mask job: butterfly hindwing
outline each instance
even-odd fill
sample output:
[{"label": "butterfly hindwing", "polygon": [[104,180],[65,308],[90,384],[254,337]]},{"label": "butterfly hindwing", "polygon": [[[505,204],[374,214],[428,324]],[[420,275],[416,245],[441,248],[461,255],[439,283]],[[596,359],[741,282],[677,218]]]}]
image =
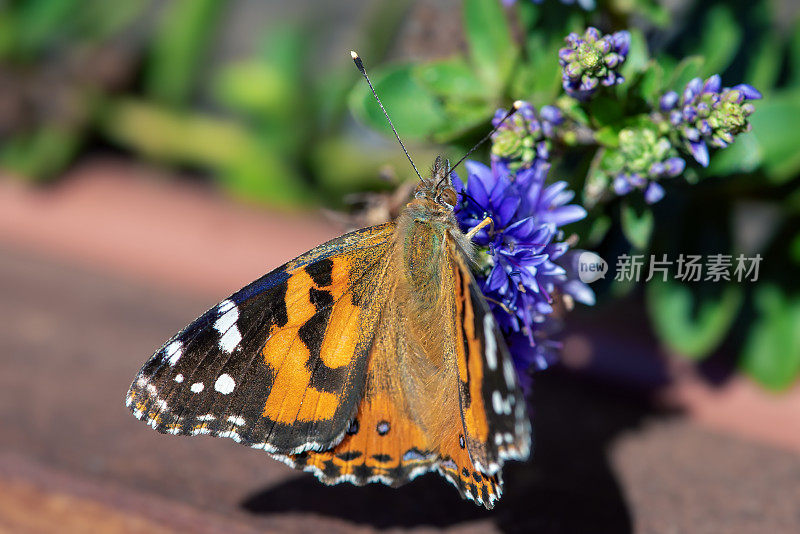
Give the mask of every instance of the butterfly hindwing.
[{"label": "butterfly hindwing", "polygon": [[224,437],[274,453],[287,454],[312,449],[323,450],[340,441],[363,393],[368,352],[378,317],[373,301],[381,296],[388,248],[394,225],[390,223],[353,232],[318,247],[253,282],[205,313],[161,347],[139,372],[128,393],[127,403],[135,415],[161,432],[176,434],[209,434]]},{"label": "butterfly hindwing", "polygon": [[503,461],[508,459],[525,460],[529,457],[531,429],[525,399],[517,383],[516,370],[501,332],[469,268],[467,258],[457,242],[452,241],[450,246],[455,283],[458,375],[463,422],[469,453],[478,469],[492,475],[500,471]]},{"label": "butterfly hindwing", "polygon": [[[449,381],[434,380],[431,388],[421,396],[413,381],[421,375],[413,373],[409,348],[414,343],[409,334],[409,318],[401,323],[392,314],[392,310],[384,309],[370,356],[366,388],[356,416],[349,424],[345,438],[329,451],[308,451],[282,459],[295,468],[312,472],[325,484],[334,484],[345,481],[360,485],[378,481],[396,488],[429,471],[437,471],[455,485],[461,495],[491,508],[501,493],[499,475],[487,476],[476,468],[470,458],[463,432],[454,431],[462,427],[458,401],[455,365],[442,375],[452,377]],[[444,428],[436,428],[430,418],[442,423]],[[395,328],[400,323],[407,328]],[[430,369],[432,375],[436,376],[436,370]]]}]

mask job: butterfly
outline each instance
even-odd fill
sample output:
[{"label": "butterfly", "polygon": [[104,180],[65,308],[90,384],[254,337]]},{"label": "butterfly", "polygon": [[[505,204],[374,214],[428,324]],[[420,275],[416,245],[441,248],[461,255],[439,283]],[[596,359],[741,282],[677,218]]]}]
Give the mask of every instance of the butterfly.
[{"label": "butterfly", "polygon": [[381,482],[396,487],[432,470],[456,486],[461,496],[491,509],[502,494],[502,467],[506,460],[527,460],[531,441],[530,421],[508,348],[470,268],[476,254],[471,239],[482,224],[465,234],[459,229],[453,212],[459,198],[450,183],[451,165],[438,157],[428,179],[421,178],[410,201],[395,221],[354,231],[319,246],[254,281],[210,309],[160,347],[136,375],[125,400],[133,415],[163,434],[220,436],[265,452],[294,468],[314,473],[324,484]]}]

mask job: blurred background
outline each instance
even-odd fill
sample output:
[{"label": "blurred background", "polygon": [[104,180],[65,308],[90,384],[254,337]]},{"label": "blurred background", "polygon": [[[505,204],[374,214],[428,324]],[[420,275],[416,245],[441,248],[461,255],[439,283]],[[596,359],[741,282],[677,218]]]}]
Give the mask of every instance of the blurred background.
[{"label": "blurred background", "polygon": [[[540,532],[798,532],[800,492],[800,155],[800,8],[791,0],[696,2],[691,0],[503,1],[495,0],[291,1],[132,0],[118,4],[99,0],[0,0],[0,407],[0,527],[11,532],[198,532],[426,530]],[[507,465],[504,497],[492,513],[462,501],[443,479],[429,474],[398,490],[380,486],[327,488],[255,451],[210,438],[179,439],[154,433],[131,417],[122,400],[131,379],[157,346],[219,299],[300,253],[353,227],[385,221],[403,205],[413,174],[348,54],[357,49],[420,170],[440,152],[456,160],[489,130],[494,111],[522,98],[537,107],[557,105],[578,124],[593,126],[596,140],[581,139],[581,128],[559,138],[550,179],[567,180],[591,215],[568,229],[584,247],[610,260],[623,253],[758,253],[764,257],[757,284],[598,283],[594,307],[578,305],[564,320],[562,362],[535,375],[531,401],[536,443],[531,463]],[[616,199],[594,206],[586,194],[608,131],[656,102],[660,93],[718,73],[727,87],[746,82],[764,94],[750,120],[753,129],[664,187],[668,196],[653,208]],[[564,99],[558,53],[566,35],[592,24],[604,31],[631,31],[625,84],[582,112]],[[489,163],[488,144],[474,158]]]}]

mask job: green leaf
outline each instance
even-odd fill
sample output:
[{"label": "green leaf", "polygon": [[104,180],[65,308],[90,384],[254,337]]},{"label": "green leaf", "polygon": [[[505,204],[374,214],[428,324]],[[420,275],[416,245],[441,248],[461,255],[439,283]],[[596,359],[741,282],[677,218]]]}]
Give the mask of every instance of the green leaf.
[{"label": "green leaf", "polygon": [[561,83],[561,68],[558,61],[558,51],[564,44],[562,36],[551,35],[549,36],[541,32],[530,32],[526,44],[528,61],[517,66],[513,71],[510,92],[513,98],[531,101],[538,105],[549,104],[560,94],[562,88]]},{"label": "green leaf", "polygon": [[[428,138],[446,125],[446,116],[442,107],[436,98],[417,83],[413,75],[413,65],[396,65],[374,71],[371,75],[373,84],[400,135],[411,138]],[[350,108],[356,117],[370,127],[391,136],[391,129],[379,106],[366,84],[357,84],[350,96]]]},{"label": "green leaf", "polygon": [[800,151],[797,144],[796,129],[800,121],[800,90],[792,90],[773,94],[770,98],[755,102],[756,111],[750,117],[752,128],[751,134],[755,139],[762,153],[764,169],[770,179],[774,183],[783,183],[793,178],[800,170]]},{"label": "green leaf", "polygon": [[600,244],[600,243],[606,236],[612,225],[611,217],[605,215],[601,215],[593,220],[590,224],[589,229],[585,237],[584,246],[588,246],[589,248],[593,248]]},{"label": "green leaf", "polygon": [[761,165],[763,158],[763,151],[753,131],[738,136],[732,145],[722,150],[715,152],[711,158],[710,163],[704,174],[711,176],[722,176],[737,173],[749,173],[755,171]]},{"label": "green leaf", "polygon": [[240,125],[232,121],[197,113],[193,114],[181,112],[145,101],[132,99],[121,99],[108,104],[100,115],[100,127],[105,135],[113,141],[153,159],[173,163],[210,168],[218,168],[232,163],[240,154],[242,149],[252,144],[251,135]]},{"label": "green leaf", "polygon": [[259,45],[259,53],[256,59],[260,60],[278,70],[286,79],[299,84],[302,78],[309,46],[308,29],[293,23],[281,23],[267,32]]},{"label": "green leaf", "polygon": [[464,0],[464,21],[467,40],[470,52],[470,57],[482,81],[490,87],[490,92],[495,94],[502,89],[509,78],[518,53],[512,39],[511,32],[502,7],[501,2],[492,0]]},{"label": "green leaf", "polygon": [[704,77],[723,72],[730,64],[739,49],[742,39],[742,31],[734,16],[730,7],[720,3],[709,9],[701,35],[701,40],[697,50],[698,54],[706,58],[702,73]]},{"label": "green leaf", "polygon": [[665,28],[669,25],[671,18],[670,12],[668,8],[657,1],[651,0],[633,0],[632,2],[639,14],[643,15],[651,22],[655,25],[661,28]]},{"label": "green leaf", "polygon": [[620,100],[607,96],[598,96],[589,103],[589,114],[596,126],[601,127],[611,125],[617,125],[622,119],[624,114],[622,109],[623,104]]},{"label": "green leaf", "polygon": [[54,178],[67,166],[74,157],[83,143],[85,136],[82,131],[71,129],[65,126],[52,124],[43,126],[30,133],[20,133],[9,139],[0,147],[0,165],[4,170],[19,174],[23,178],[33,181],[42,181]]},{"label": "green leaf", "polygon": [[70,30],[76,39],[84,42],[91,41],[95,43],[108,39],[113,39],[115,34],[123,30],[137,18],[148,5],[148,0],[131,0],[124,2],[109,2],[105,0],[84,0],[80,9],[69,17]]},{"label": "green leaf", "polygon": [[214,92],[217,99],[226,106],[236,111],[256,116],[267,116],[285,107],[294,88],[280,72],[272,66],[259,61],[245,61],[238,63],[233,63],[224,67],[214,81]]},{"label": "green leaf", "polygon": [[65,32],[64,21],[69,18],[70,12],[77,8],[71,1],[61,0],[32,0],[18,4],[16,16],[16,40],[15,47],[17,52],[26,59],[31,60],[49,43],[63,37]]},{"label": "green leaf", "polygon": [[[331,136],[310,148],[310,165],[316,182],[327,194],[330,204],[341,205],[343,197],[349,193],[380,189],[397,185],[386,181],[387,174],[396,178],[398,182],[411,181],[412,183],[418,180],[402,151],[389,144],[365,151],[363,140],[355,137]],[[416,147],[414,151],[414,160],[428,163],[432,162],[437,154],[432,144],[427,147]]]},{"label": "green leaf", "polygon": [[194,87],[196,73],[204,58],[202,52],[210,42],[210,37],[217,21],[218,10],[224,5],[213,0],[177,0],[167,5],[163,13],[159,30],[155,38],[145,73],[145,86],[148,94],[165,103],[173,105],[183,104]]},{"label": "green leaf", "polygon": [[636,88],[640,97],[654,107],[658,105],[658,99],[664,91],[664,78],[665,80],[664,70],[661,65],[654,60],[651,60],[638,80]]},{"label": "green leaf", "polygon": [[800,88],[800,17],[798,17],[793,27],[789,43],[788,58],[788,68],[789,74],[788,85],[795,88]]},{"label": "green leaf", "polygon": [[757,316],[751,327],[744,345],[741,362],[744,371],[764,386],[774,390],[784,390],[793,384],[800,375],[800,299],[795,296],[786,295],[783,289],[772,284],[763,283],[755,289],[754,302]]},{"label": "green leaf", "polygon": [[654,278],[646,283],[646,301],[648,313],[655,331],[661,341],[672,350],[692,359],[702,359],[719,346],[730,329],[741,308],[743,293],[740,285],[729,284],[720,292],[707,294],[701,287],[693,291],[691,287],[669,278],[665,281],[661,278]]},{"label": "green leaf", "polygon": [[419,84],[435,94],[444,97],[463,99],[487,99],[492,95],[488,95],[485,87],[476,76],[466,61],[461,57],[419,65],[414,68],[415,79]]},{"label": "green leaf", "polygon": [[631,79],[635,73],[639,72],[645,69],[650,59],[646,40],[641,30],[635,28],[630,30],[631,40],[629,51],[626,59],[621,68],[621,73],[626,79]]},{"label": "green leaf", "polygon": [[227,165],[223,166],[215,176],[217,181],[224,190],[233,196],[247,201],[285,208],[292,208],[310,204],[312,197],[302,179],[288,163],[268,145],[260,144],[243,148],[237,157]]},{"label": "green leaf", "polygon": [[630,243],[637,249],[644,250],[648,247],[654,224],[654,218],[651,208],[644,206],[634,206],[627,202],[623,202],[620,207],[621,211],[621,227],[624,234]]},{"label": "green leaf", "polygon": [[465,102],[452,99],[445,102],[445,108],[448,118],[445,124],[438,129],[433,136],[433,140],[438,143],[445,143],[454,140],[481,125],[486,132],[491,128],[491,120],[496,110],[492,104],[485,102]]},{"label": "green leaf", "polygon": [[253,201],[284,207],[288,207],[309,203],[310,194],[299,175],[276,151],[274,145],[264,143],[236,122],[198,113],[179,112],[144,101],[125,99],[108,104],[101,115],[101,127],[105,135],[116,142],[149,158],[175,164],[185,164],[210,170],[223,188],[235,196]]},{"label": "green leaf", "polygon": [[798,232],[792,239],[788,248],[789,252],[789,256],[795,264],[800,264],[800,232]]},{"label": "green leaf", "polygon": [[762,93],[767,94],[774,87],[781,72],[782,63],[784,59],[783,50],[784,41],[777,32],[763,32],[759,41],[754,44],[755,52],[749,62],[746,78],[750,84],[759,89]]}]

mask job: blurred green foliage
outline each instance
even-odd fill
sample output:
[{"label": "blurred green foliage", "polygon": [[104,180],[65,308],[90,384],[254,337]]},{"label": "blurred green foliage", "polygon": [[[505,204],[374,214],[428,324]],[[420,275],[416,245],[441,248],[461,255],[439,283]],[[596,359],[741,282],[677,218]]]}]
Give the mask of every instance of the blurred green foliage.
[{"label": "blurred green foliage", "polygon": [[[378,171],[383,165],[402,162],[403,154],[384,148],[367,152],[348,124],[347,103],[350,88],[360,80],[345,49],[339,62],[320,67],[315,59],[320,53],[313,20],[264,24],[262,37],[251,55],[224,62],[213,61],[214,46],[230,6],[209,0],[178,0],[164,4],[148,0],[136,0],[116,6],[104,1],[38,0],[0,3],[0,94],[8,104],[0,107],[0,167],[24,179],[41,182],[55,178],[75,159],[87,139],[100,140],[158,163],[203,171],[228,193],[246,201],[287,208],[320,203],[338,203],[345,193],[387,186]],[[402,0],[367,12],[362,30],[365,51],[375,62],[384,56],[410,3]]]},{"label": "blurred green foliage", "polygon": [[[727,340],[741,350],[741,369],[769,388],[784,389],[800,376],[800,206],[800,135],[800,20],[790,1],[660,2],[653,0],[600,0],[594,12],[548,0],[539,6],[525,0],[505,9],[499,0],[463,0],[462,18],[464,53],[432,61],[383,62],[410,2],[386,2],[372,9],[361,30],[360,53],[401,136],[419,142],[447,144],[451,153],[460,154],[485,132],[496,109],[522,98],[538,107],[556,103],[577,127],[560,141],[567,152],[550,173],[580,191],[591,186],[606,151],[617,149],[620,130],[634,126],[630,118],[655,106],[666,90],[680,91],[690,79],[720,73],[726,82],[746,81],[766,95],[751,118],[752,129],[729,148],[713,154],[709,168],[687,170],[685,177],[695,185],[671,184],[668,196],[654,208],[629,198],[593,207],[587,220],[576,228],[583,245],[611,258],[626,250],[642,253],[759,253],[764,257],[761,283],[715,286],[649,282],[644,292],[654,329],[667,347],[699,361],[709,356]],[[385,187],[378,170],[388,163],[406,172],[401,151],[364,148],[363,135],[348,124],[348,111],[371,130],[391,133],[379,108],[342,49],[341,61],[320,67],[314,60],[320,51],[311,22],[265,24],[261,42],[249,56],[226,62],[211,61],[214,41],[225,21],[225,4],[208,0],[176,0],[167,4],[141,0],[116,3],[99,0],[0,1],[0,167],[30,181],[46,181],[59,175],[79,154],[89,139],[99,140],[161,164],[202,170],[226,192],[248,201],[283,207],[338,202],[346,192]],[[558,51],[568,31],[582,31],[588,24],[632,32],[631,48],[622,72],[627,81],[582,106],[562,96]],[[740,243],[741,227],[766,224],[764,238],[745,251]],[[739,208],[754,201],[778,214],[768,225]],[[632,285],[610,284],[603,290],[609,299],[631,290]],[[415,151],[416,160],[427,161],[437,147]]]}]

